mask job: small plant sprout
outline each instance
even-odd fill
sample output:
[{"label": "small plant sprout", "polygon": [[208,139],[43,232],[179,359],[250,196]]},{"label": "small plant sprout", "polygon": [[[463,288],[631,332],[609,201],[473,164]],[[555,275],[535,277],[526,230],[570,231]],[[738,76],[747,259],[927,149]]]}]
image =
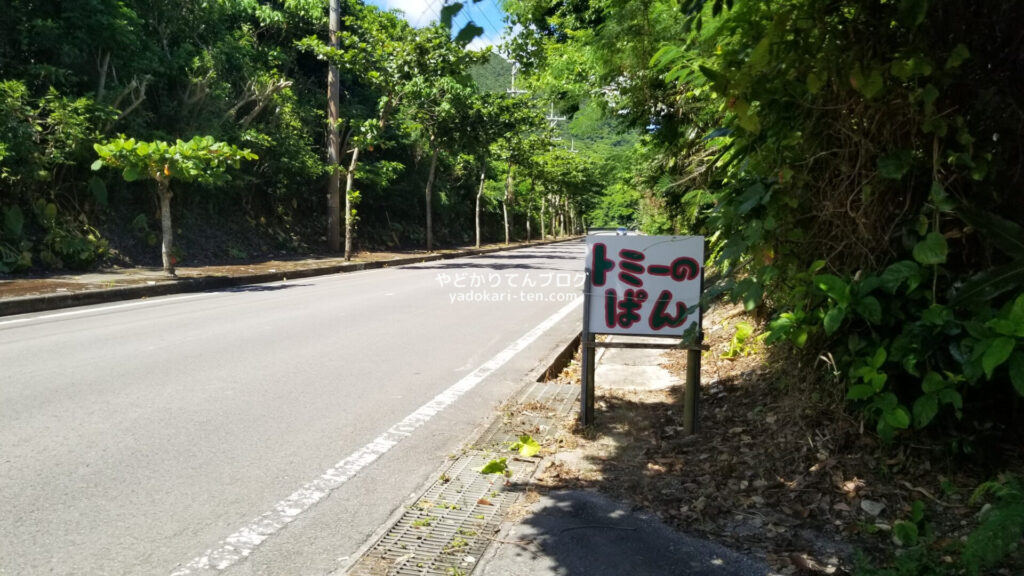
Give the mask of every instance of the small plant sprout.
[{"label": "small plant sprout", "polygon": [[428,527],[432,525],[432,523],[436,518],[430,516],[418,519],[412,522],[411,525],[418,528]]}]

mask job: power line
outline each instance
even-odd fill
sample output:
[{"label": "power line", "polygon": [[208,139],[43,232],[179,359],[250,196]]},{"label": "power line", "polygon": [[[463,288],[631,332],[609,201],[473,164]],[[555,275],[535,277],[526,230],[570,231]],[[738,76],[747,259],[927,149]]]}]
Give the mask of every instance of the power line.
[{"label": "power line", "polygon": [[437,17],[437,22],[441,22],[441,16],[439,11],[434,5],[435,2],[440,2],[444,0],[427,0],[427,8],[431,10]]},{"label": "power line", "polygon": [[495,25],[488,16],[487,11],[482,8],[478,6],[471,0],[470,5],[474,7],[477,11],[494,30],[495,36],[501,32],[501,28]]}]

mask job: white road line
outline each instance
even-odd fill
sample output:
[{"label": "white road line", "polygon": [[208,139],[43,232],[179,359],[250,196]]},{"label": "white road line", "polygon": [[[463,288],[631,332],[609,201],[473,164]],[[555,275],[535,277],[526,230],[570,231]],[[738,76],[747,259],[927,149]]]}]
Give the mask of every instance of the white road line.
[{"label": "white road line", "polygon": [[92,313],[96,313],[148,304],[169,302],[209,295],[209,293],[198,293],[168,297],[163,297],[159,299],[141,299],[127,303],[107,306],[77,309],[72,311],[48,314],[37,316],[7,320],[0,320],[0,326],[11,324],[78,315]]},{"label": "white road line", "polygon": [[479,367],[409,415],[372,441],[336,464],[317,478],[309,482],[268,511],[220,542],[213,548],[173,571],[171,576],[184,576],[203,572],[224,570],[251,555],[261,543],[301,515],[387,452],[506,363],[581,304],[583,298],[579,298],[560,310]]}]

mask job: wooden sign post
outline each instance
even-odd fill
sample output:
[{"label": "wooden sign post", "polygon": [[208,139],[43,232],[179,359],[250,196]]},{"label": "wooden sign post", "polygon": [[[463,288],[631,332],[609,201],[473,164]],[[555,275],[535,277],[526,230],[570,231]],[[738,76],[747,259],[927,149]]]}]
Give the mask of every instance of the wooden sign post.
[{"label": "wooden sign post", "polygon": [[[595,348],[642,348],[687,349],[684,426],[687,433],[695,433],[699,405],[700,353],[704,349],[700,300],[703,287],[704,259],[704,238],[699,236],[650,236],[592,233],[587,235],[587,252],[585,269],[581,380],[581,422],[590,426],[594,420]],[[679,339],[680,343],[596,342],[596,334],[619,334]],[[696,336],[687,344],[682,340],[687,331]]]}]

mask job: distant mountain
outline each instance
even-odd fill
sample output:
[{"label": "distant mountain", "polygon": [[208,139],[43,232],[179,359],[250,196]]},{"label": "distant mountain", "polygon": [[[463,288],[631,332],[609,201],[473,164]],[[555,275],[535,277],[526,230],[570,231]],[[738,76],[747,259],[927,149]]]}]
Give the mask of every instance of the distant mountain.
[{"label": "distant mountain", "polygon": [[470,74],[477,85],[482,92],[498,92],[503,93],[511,86],[512,64],[503,57],[496,53],[492,53],[487,62],[470,68]]}]

